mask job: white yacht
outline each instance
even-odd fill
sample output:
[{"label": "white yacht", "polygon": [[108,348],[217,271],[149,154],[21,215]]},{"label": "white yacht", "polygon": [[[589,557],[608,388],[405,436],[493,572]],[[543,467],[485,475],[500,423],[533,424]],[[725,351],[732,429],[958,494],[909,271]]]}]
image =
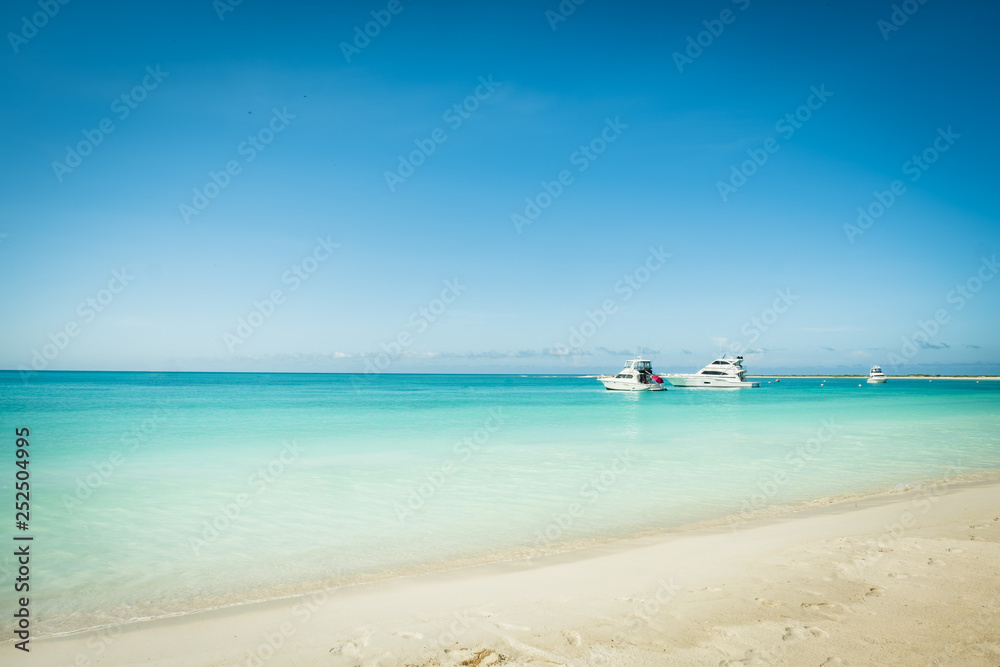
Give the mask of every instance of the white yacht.
[{"label": "white yacht", "polygon": [[723,357],[715,360],[695,374],[668,374],[662,377],[675,387],[706,388],[740,388],[759,387],[760,383],[746,380],[745,371],[742,366],[743,356],[732,358]]},{"label": "white yacht", "polygon": [[882,370],[878,365],[872,367],[869,377],[867,381],[870,384],[874,384],[885,383],[887,379]]},{"label": "white yacht", "polygon": [[597,378],[608,390],[629,391],[664,391],[665,387],[662,379],[653,373],[650,360],[634,359],[626,361],[624,369],[616,375],[602,375]]}]

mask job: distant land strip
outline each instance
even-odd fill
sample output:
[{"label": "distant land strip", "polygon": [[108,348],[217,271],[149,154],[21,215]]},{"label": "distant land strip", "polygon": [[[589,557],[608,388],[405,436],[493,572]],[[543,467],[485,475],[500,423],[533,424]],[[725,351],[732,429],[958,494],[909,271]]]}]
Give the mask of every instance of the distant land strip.
[{"label": "distant land strip", "polygon": [[[1000,376],[994,375],[938,375],[916,374],[910,374],[906,375],[887,375],[886,377],[892,379],[975,379],[1000,380]],[[799,375],[785,374],[763,375],[747,375],[747,377],[760,378],[775,378],[779,379],[792,378],[804,379],[815,378],[869,378],[868,374],[860,375]]]}]

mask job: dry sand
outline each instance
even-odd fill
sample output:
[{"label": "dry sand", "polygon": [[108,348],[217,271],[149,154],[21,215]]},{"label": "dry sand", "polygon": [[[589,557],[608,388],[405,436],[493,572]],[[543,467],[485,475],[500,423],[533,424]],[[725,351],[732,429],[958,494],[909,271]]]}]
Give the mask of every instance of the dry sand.
[{"label": "dry sand", "polygon": [[12,660],[13,646],[0,644],[5,664],[72,665],[462,665],[469,667],[492,665],[1000,665],[1000,483],[940,486],[808,509],[785,517],[618,542],[606,546],[526,561],[491,564],[328,591],[316,595],[33,641],[31,655]]}]

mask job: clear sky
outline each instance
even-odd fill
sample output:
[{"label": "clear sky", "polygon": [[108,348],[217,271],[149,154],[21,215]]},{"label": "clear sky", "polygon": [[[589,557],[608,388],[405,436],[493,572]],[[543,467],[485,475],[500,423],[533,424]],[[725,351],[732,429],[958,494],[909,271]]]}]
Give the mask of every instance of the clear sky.
[{"label": "clear sky", "polygon": [[0,224],[0,368],[66,369],[453,372],[613,372],[639,346],[662,372],[697,370],[721,352],[744,352],[750,372],[864,372],[876,362],[891,372],[1000,372],[1000,228],[998,224],[998,5],[977,0],[888,2],[556,2],[264,2],[71,2],[11,0],[0,9],[2,121]]}]

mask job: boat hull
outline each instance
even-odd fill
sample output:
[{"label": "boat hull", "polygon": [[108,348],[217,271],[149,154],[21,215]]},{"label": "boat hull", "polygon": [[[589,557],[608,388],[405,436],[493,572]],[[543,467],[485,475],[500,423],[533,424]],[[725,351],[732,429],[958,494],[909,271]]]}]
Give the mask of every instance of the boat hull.
[{"label": "boat hull", "polygon": [[872,384],[881,384],[886,382],[887,378],[881,377],[883,378],[872,378],[870,377],[867,381],[867,383]]},{"label": "boat hull", "polygon": [[666,391],[664,384],[656,383],[646,384],[617,379],[618,378],[597,378],[604,385],[607,390],[622,391]]},{"label": "boat hull", "polygon": [[662,377],[674,387],[693,388],[752,388],[761,386],[759,382],[755,382],[732,380],[724,378],[706,378],[705,376],[694,374],[696,375],[667,375]]}]

